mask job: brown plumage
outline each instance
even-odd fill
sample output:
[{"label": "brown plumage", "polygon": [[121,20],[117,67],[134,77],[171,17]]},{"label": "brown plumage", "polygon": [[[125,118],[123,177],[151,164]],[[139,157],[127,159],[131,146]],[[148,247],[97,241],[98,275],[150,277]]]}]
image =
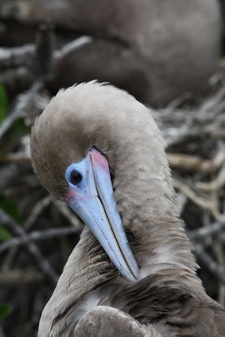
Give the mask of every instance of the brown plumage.
[{"label": "brown plumage", "polygon": [[206,337],[225,336],[225,311],[220,305],[207,296],[195,272],[197,267],[191,252],[191,246],[183,228],[183,223],[178,216],[174,199],[171,177],[164,150],[165,143],[148,109],[126,93],[109,85],[100,85],[96,81],[62,90],[51,101],[33,127],[31,139],[31,150],[34,169],[43,184],[56,198],[63,200],[68,192],[68,185],[65,178],[65,172],[68,165],[82,161],[94,144],[108,160],[112,179],[114,199],[139,269],[139,276],[137,282],[128,282],[115,268],[100,244],[90,230],[86,226],[82,234],[80,241],[71,254],[52,296],[45,308],[40,322],[39,337],[98,336],[131,336],[202,336]]},{"label": "brown plumage", "polygon": [[[216,71],[217,61],[220,56],[221,32],[221,21],[218,0],[122,0],[93,0],[89,1],[69,0],[48,1],[44,0],[1,0],[0,15],[8,19],[13,17],[20,21],[31,24],[51,19],[57,27],[58,42],[71,40],[79,34],[86,34],[93,37],[92,42],[81,47],[70,54],[55,66],[56,78],[48,85],[53,91],[72,85],[76,82],[82,82],[97,79],[102,82],[107,81],[118,87],[125,89],[142,101],[155,106],[165,105],[185,92],[202,93],[210,76]],[[26,34],[15,34],[15,26],[12,30],[12,38],[17,40]],[[10,37],[6,28],[3,34],[3,38],[5,34],[5,43],[9,43]]]}]

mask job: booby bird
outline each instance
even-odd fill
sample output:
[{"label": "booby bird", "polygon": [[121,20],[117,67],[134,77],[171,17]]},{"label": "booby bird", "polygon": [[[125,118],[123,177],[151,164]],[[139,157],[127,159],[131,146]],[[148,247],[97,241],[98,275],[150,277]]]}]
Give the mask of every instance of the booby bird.
[{"label": "booby bird", "polygon": [[148,109],[127,93],[110,85],[104,85],[93,81],[62,90],[53,98],[34,125],[31,136],[31,151],[33,167],[41,182],[48,191],[58,199],[66,202],[71,208],[87,225],[83,231],[79,242],[71,254],[51,298],[43,311],[39,327],[39,337],[100,336],[119,336],[124,337],[149,336],[202,336],[206,337],[225,336],[225,310],[216,302],[207,296],[196,273],[197,266],[191,251],[191,246],[184,230],[184,225],[178,214],[174,198],[171,176],[165,154],[165,142]]},{"label": "booby bird", "polygon": [[[221,54],[221,18],[218,0],[118,0],[94,0],[90,1],[68,0],[47,1],[43,0],[0,0],[0,17],[6,19],[6,29],[0,30],[0,45],[9,44],[18,45],[18,40],[22,43],[28,43],[28,36],[34,25],[50,19],[56,26],[57,44],[61,45],[74,39],[77,34],[86,34],[92,37],[92,41],[72,51],[54,64],[54,79],[48,83],[48,87],[53,92],[57,92],[60,87],[67,87],[76,82],[82,82],[97,79],[102,82],[106,81],[116,86],[127,90],[139,100],[152,106],[162,107],[186,92],[190,92],[196,95],[200,94],[204,91],[207,81],[216,71],[218,60]],[[15,34],[15,30],[19,29],[18,22],[10,22],[11,18],[30,25],[27,33]],[[22,24],[20,29],[24,29]]]}]

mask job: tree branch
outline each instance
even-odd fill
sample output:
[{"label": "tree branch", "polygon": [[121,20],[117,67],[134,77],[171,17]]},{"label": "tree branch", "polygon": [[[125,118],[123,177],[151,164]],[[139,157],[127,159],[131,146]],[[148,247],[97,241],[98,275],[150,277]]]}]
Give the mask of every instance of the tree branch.
[{"label": "tree branch", "polygon": [[28,234],[15,238],[12,239],[1,244],[0,245],[0,254],[11,248],[27,245],[31,242],[37,241],[41,241],[60,236],[75,234],[79,232],[83,229],[82,225],[80,228],[69,227],[55,228],[39,231],[34,231]]},{"label": "tree branch", "polygon": [[[29,255],[31,255],[35,261],[40,270],[42,271],[53,285],[55,285],[58,279],[58,276],[55,271],[49,263],[43,256],[36,245],[35,244],[31,242],[27,242],[25,247]],[[26,237],[26,234],[19,224],[18,224],[1,209],[0,208],[0,213],[1,225],[6,227],[13,235],[21,237],[21,238]]]}]

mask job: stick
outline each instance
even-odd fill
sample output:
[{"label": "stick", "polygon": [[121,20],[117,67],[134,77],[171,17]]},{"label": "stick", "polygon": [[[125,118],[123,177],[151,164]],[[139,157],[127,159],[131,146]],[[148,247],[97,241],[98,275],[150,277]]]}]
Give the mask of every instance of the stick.
[{"label": "stick", "polygon": [[[37,246],[33,243],[28,241],[25,246],[28,253],[28,254],[32,256],[40,270],[42,271],[53,285],[55,285],[58,279],[58,276],[55,271],[50,264],[42,255]],[[10,232],[17,236],[22,237],[26,237],[26,236],[25,232],[19,224],[18,224],[1,209],[0,210],[0,221],[1,225],[6,227]]]},{"label": "stick", "polygon": [[25,235],[15,238],[14,238],[1,244],[0,245],[0,254],[4,252],[9,249],[22,246],[27,245],[31,242],[37,241],[41,241],[60,236],[75,234],[82,230],[83,227],[78,228],[70,227],[64,227],[60,228],[53,228],[45,230],[39,231],[34,231],[28,234],[23,234]]}]

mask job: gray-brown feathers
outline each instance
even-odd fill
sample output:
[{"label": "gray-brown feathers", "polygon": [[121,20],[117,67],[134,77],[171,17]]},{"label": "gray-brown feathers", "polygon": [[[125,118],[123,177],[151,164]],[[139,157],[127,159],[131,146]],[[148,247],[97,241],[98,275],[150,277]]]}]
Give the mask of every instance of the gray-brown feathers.
[{"label": "gray-brown feathers", "polygon": [[[138,102],[130,95],[109,85],[101,85],[95,82],[88,82],[61,91],[52,100],[34,125],[31,138],[31,150],[33,166],[43,185],[57,198],[63,199],[67,192],[67,184],[65,178],[65,171],[68,165],[81,161],[87,154],[91,146],[95,145],[107,158],[111,171],[114,195],[129,242],[139,266],[140,280],[132,284],[128,283],[117,271],[100,245],[88,228],[83,231],[80,241],[71,254],[54,292],[43,312],[39,329],[39,337],[59,337],[80,336],[79,329],[88,326],[89,332],[82,330],[83,335],[112,337],[118,335],[116,328],[110,336],[107,325],[111,321],[121,319],[130,332],[129,336],[202,336],[206,337],[225,336],[225,310],[206,295],[195,272],[197,266],[191,252],[191,246],[183,228],[183,223],[178,217],[170,173],[164,150],[165,143],[148,109]],[[120,333],[121,337],[128,336],[127,332]]]},{"label": "gray-brown feathers", "polygon": [[[154,122],[149,113],[148,109],[138,102],[131,96],[124,92],[108,85],[101,85],[95,82],[88,82],[90,83],[77,85],[66,90],[61,90],[51,101],[42,114],[36,121],[32,131],[31,140],[31,145],[32,161],[34,169],[44,186],[57,198],[62,199],[66,191],[66,187],[65,180],[63,179],[67,166],[73,162],[79,162],[85,156],[92,145],[96,145],[106,156],[110,164],[111,170],[116,170],[116,157],[119,156],[121,161],[132,161],[135,155],[139,161],[137,169],[134,173],[144,175],[146,170],[150,170],[158,175],[162,175],[162,179],[169,175],[167,165],[164,156],[156,156],[154,143],[157,142],[157,151],[163,153],[165,145]],[[153,163],[155,155],[157,160],[164,161],[162,173],[155,170],[156,165]],[[144,167],[144,159],[151,153],[152,168]],[[137,152],[133,151],[137,145],[140,147]]]}]

